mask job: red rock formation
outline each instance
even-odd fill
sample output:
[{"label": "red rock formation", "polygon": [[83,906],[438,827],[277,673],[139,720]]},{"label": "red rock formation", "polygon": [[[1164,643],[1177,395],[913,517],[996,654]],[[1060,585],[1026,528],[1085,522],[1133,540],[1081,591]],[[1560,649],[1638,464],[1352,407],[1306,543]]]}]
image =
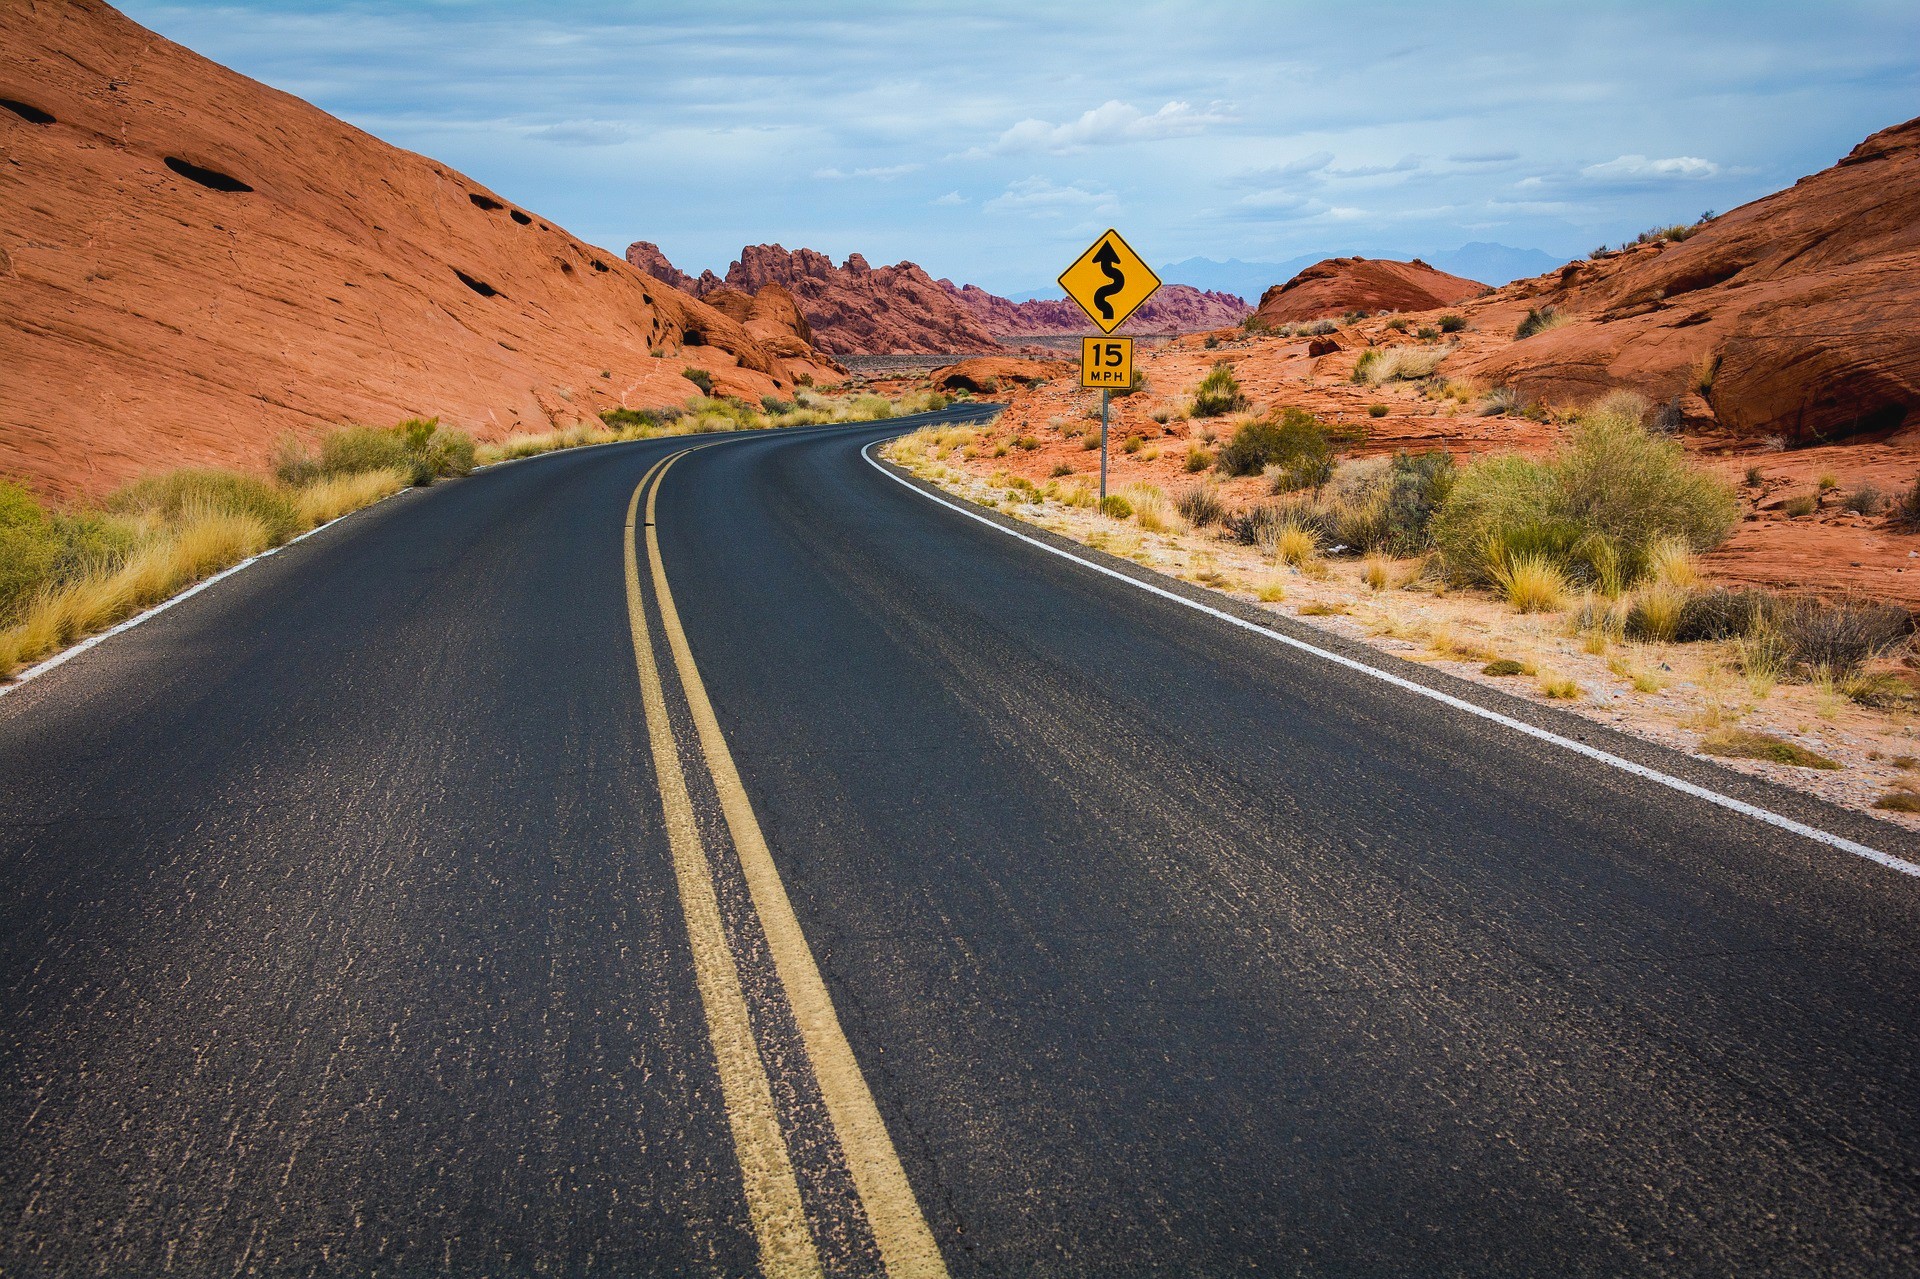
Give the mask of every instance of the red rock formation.
[{"label": "red rock formation", "polygon": [[1255,314],[1257,322],[1270,326],[1336,317],[1355,311],[1423,311],[1453,305],[1484,292],[1485,285],[1436,270],[1418,259],[1409,262],[1349,257],[1328,259],[1303,270],[1286,283],[1270,287],[1263,294]]},{"label": "red rock formation", "polygon": [[[811,328],[817,350],[834,354],[939,353],[994,350],[999,347],[992,334],[919,267],[910,262],[875,269],[857,252],[837,268],[826,255],[804,247],[790,252],[778,244],[747,246],[722,281],[707,271],[693,283],[693,291],[705,297],[723,287],[754,294],[774,284],[791,293]],[[655,277],[669,282],[688,279],[650,243],[638,242],[628,249],[628,261]]]},{"label": "red rock formation", "polygon": [[1034,379],[1045,380],[1071,372],[1076,366],[1057,360],[1037,360],[1006,357],[978,357],[933,370],[927,377],[934,387],[948,391],[964,390],[988,394],[1011,390]]},{"label": "red rock formation", "polygon": [[263,465],[275,437],[351,422],[387,423],[433,414],[485,437],[578,421],[605,407],[670,404],[687,398],[683,367],[708,368],[720,390],[755,397],[789,388],[797,375],[833,376],[791,342],[772,352],[741,322],[661,284],[442,165],[385,144],[300,101],[216,65],[143,29],[98,0],[10,3],[0,27],[0,97],[22,106],[0,109],[0,247],[0,468],[57,495],[100,491],[148,470],[182,464]]},{"label": "red rock formation", "polygon": [[1680,243],[1662,241],[1509,287],[1514,295],[1571,312],[1579,320],[1515,343],[1477,364],[1475,376],[1513,385],[1529,397],[1576,403],[1623,386],[1662,400],[1691,398],[1705,386],[1695,412],[1736,435],[1804,441],[1895,430],[1920,408],[1920,118],[1872,135],[1838,163],[1783,190],[1717,218]]},{"label": "red rock formation", "polygon": [[[937,281],[997,336],[1004,339],[1093,333],[1093,326],[1077,304],[1066,298],[1015,303],[972,285],[956,286],[944,279]],[[1231,327],[1240,323],[1252,310],[1243,299],[1222,292],[1204,291],[1185,285],[1164,285],[1117,330],[1122,333],[1180,334]]]}]

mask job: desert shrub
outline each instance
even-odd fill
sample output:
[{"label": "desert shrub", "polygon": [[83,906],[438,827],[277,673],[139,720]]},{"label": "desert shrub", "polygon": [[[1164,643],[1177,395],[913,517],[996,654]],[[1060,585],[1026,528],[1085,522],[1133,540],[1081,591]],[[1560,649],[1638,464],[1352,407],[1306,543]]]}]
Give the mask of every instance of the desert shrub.
[{"label": "desert shrub", "polygon": [[1315,487],[1325,483],[1331,469],[1332,447],[1325,424],[1311,413],[1289,406],[1263,418],[1247,420],[1237,427],[1231,440],[1220,449],[1215,465],[1230,476],[1253,475],[1271,465],[1279,467],[1282,474],[1298,480],[1289,484],[1290,488]]},{"label": "desert shrub", "polygon": [[645,431],[656,430],[666,427],[682,416],[682,411],[675,408],[653,409],[636,409],[620,407],[602,411],[599,416],[603,423],[612,429],[628,431]]},{"label": "desert shrub", "polygon": [[1143,371],[1135,368],[1128,386],[1112,390],[1111,395],[1114,399],[1124,398],[1142,392],[1147,386],[1147,380]]},{"label": "desert shrub", "polygon": [[1400,451],[1392,460],[1385,497],[1386,513],[1386,544],[1395,555],[1408,556],[1424,553],[1430,546],[1429,525],[1452,490],[1457,474],[1454,460],[1450,454],[1438,450],[1416,454]]},{"label": "desert shrub", "polygon": [[1568,323],[1570,316],[1549,305],[1538,308],[1531,308],[1516,329],[1515,340],[1522,340]]},{"label": "desert shrub", "polygon": [[796,406],[773,395],[766,395],[761,397],[760,402],[763,411],[770,415],[779,415],[790,411]]},{"label": "desert shrub", "polygon": [[1895,500],[1889,515],[1889,522],[1892,527],[1904,531],[1920,531],[1920,478],[1914,484],[1901,492]]},{"label": "desert shrub", "polygon": [[1144,442],[1142,437],[1137,434],[1130,434],[1123,440],[1121,445],[1122,451],[1128,454],[1137,454],[1141,449]]},{"label": "desert shrub", "polygon": [[1439,317],[1438,326],[1441,332],[1450,334],[1464,330],[1467,326],[1466,320],[1458,314],[1448,313]]},{"label": "desert shrub", "polygon": [[1432,326],[1422,326],[1416,332],[1415,336],[1420,340],[1430,342],[1436,340],[1440,335],[1439,331]]},{"label": "desert shrub", "polygon": [[1900,641],[1912,630],[1912,617],[1905,608],[1873,600],[1847,598],[1825,601],[1809,597],[1795,600],[1776,618],[1775,625],[1786,643],[1791,666],[1801,672],[1822,672],[1836,679],[1851,674]]},{"label": "desert shrub", "polygon": [[1069,476],[1074,473],[1073,467],[1063,462],[1055,465],[1049,474],[1054,478],[1059,478]]},{"label": "desert shrub", "polygon": [[1381,403],[1369,404],[1367,410],[1369,417],[1376,418],[1381,418],[1386,416],[1389,411],[1389,406]]},{"label": "desert shrub", "polygon": [[105,502],[106,509],[117,514],[167,523],[184,523],[198,516],[230,516],[256,520],[275,546],[299,531],[300,517],[293,499],[284,491],[258,478],[237,473],[207,469],[181,469],[137,481],[112,493]]},{"label": "desert shrub", "polygon": [[407,476],[411,484],[424,485],[439,477],[465,475],[474,468],[477,448],[468,433],[441,425],[437,418],[410,420],[392,428],[348,427],[330,432],[320,440],[317,457],[294,440],[282,440],[275,463],[276,476],[285,484],[299,486],[327,478],[378,471],[395,471]]},{"label": "desert shrub", "polygon": [[1682,643],[1741,638],[1773,625],[1784,608],[1784,602],[1771,592],[1755,588],[1716,588],[1690,594],[1683,604],[1671,638]]},{"label": "desert shrub", "polygon": [[1298,335],[1311,336],[1325,336],[1333,334],[1338,331],[1339,326],[1330,320],[1322,319],[1302,326],[1298,331]]},{"label": "desert shrub", "polygon": [[1434,540],[1452,574],[1468,581],[1491,582],[1493,567],[1515,554],[1534,553],[1554,556],[1576,580],[1598,580],[1609,562],[1623,587],[1647,575],[1655,545],[1672,538],[1694,551],[1710,549],[1724,539],[1738,516],[1733,494],[1714,477],[1691,466],[1677,442],[1652,437],[1624,412],[1589,411],[1567,446],[1545,461],[1507,454],[1483,459],[1465,467],[1432,525]]},{"label": "desert shrub", "polygon": [[1871,516],[1879,513],[1886,506],[1886,499],[1877,487],[1869,483],[1864,483],[1846,496],[1842,504],[1845,509],[1864,516]]},{"label": "desert shrub", "polygon": [[1802,494],[1787,499],[1783,504],[1783,511],[1789,518],[1801,518],[1814,514],[1818,509],[1819,504],[1818,497],[1812,494]]},{"label": "desert shrub", "polygon": [[1124,497],[1117,494],[1111,494],[1099,500],[1098,507],[1101,513],[1117,520],[1125,520],[1133,514],[1132,504]]},{"label": "desert shrub", "polygon": [[1741,729],[1725,729],[1708,736],[1702,742],[1700,748],[1703,753],[1728,758],[1748,758],[1801,767],[1824,770],[1839,770],[1842,766],[1833,760],[1776,735]]},{"label": "desert shrub", "polygon": [[1023,451],[1036,451],[1041,445],[1041,441],[1034,435],[1021,435],[1014,437],[1011,441],[1012,446]]},{"label": "desert shrub", "polygon": [[1246,409],[1249,403],[1234,375],[1231,363],[1223,360],[1215,363],[1194,391],[1191,411],[1194,417],[1215,417]]},{"label": "desert shrub", "polygon": [[1216,491],[1209,485],[1202,483],[1191,485],[1180,492],[1174,500],[1174,507],[1180,516],[1196,527],[1201,527],[1218,522],[1224,517],[1225,508]]},{"label": "desert shrub", "polygon": [[711,373],[706,370],[695,367],[685,367],[681,376],[698,387],[702,394],[709,397],[713,394],[713,382]]},{"label": "desert shrub", "polygon": [[1196,445],[1188,448],[1184,462],[1184,469],[1188,474],[1202,473],[1214,464],[1214,455],[1205,449]]}]

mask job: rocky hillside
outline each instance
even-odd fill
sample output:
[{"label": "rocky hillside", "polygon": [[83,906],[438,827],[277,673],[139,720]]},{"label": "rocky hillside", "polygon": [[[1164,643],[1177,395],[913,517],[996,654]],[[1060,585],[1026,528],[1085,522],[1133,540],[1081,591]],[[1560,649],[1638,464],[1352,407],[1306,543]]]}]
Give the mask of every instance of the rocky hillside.
[{"label": "rocky hillside", "polygon": [[790,292],[810,326],[817,350],[836,355],[862,355],[993,351],[998,345],[993,334],[918,266],[908,261],[875,269],[857,252],[838,267],[824,254],[805,248],[789,251],[778,244],[747,246],[722,280],[709,270],[696,279],[678,270],[653,243],[637,242],[628,248],[627,261],[653,277],[707,298],[722,288],[751,293],[772,285]]},{"label": "rocky hillside", "polygon": [[1353,257],[1327,259],[1305,269],[1286,282],[1266,289],[1255,312],[1258,323],[1271,326],[1336,317],[1355,311],[1421,311],[1452,305],[1483,293],[1485,285],[1437,270],[1418,259],[1409,262]]},{"label": "rocky hillside", "polygon": [[382,424],[432,414],[487,437],[575,422],[604,407],[659,405],[687,399],[686,366],[707,368],[719,389],[755,397],[789,388],[797,376],[833,377],[800,340],[769,344],[732,315],[665,287],[448,167],[388,145],[300,101],[220,67],[142,28],[98,0],[9,0],[0,33],[0,351],[0,469],[57,495],[99,491],[149,470],[183,464],[263,465],[276,437],[354,421]]},{"label": "rocky hillside", "polygon": [[[937,281],[999,338],[1007,339],[1092,333],[1090,322],[1077,304],[1066,298],[1015,303],[972,285],[956,286],[944,279]],[[1186,333],[1230,327],[1243,321],[1253,310],[1242,298],[1223,292],[1205,291],[1186,285],[1164,285],[1119,328],[1120,333]]]},{"label": "rocky hillside", "polygon": [[1511,285],[1499,293],[1570,320],[1484,357],[1473,370],[1482,379],[1510,384],[1530,398],[1578,402],[1618,386],[1677,403],[1694,428],[1718,427],[1737,437],[1800,443],[1895,431],[1920,408],[1920,119],[1872,134],[1838,163],[1783,190],[1691,229],[1597,260],[1570,264],[1555,274]]}]

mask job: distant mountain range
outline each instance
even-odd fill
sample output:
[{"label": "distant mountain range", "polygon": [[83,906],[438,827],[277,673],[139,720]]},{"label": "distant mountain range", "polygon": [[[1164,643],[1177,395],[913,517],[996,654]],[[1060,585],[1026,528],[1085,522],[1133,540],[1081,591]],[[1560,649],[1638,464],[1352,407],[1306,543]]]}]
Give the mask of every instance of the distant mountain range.
[{"label": "distant mountain range", "polygon": [[[1341,251],[1305,255],[1279,262],[1249,262],[1236,259],[1221,261],[1196,256],[1158,269],[1164,282],[1190,285],[1199,289],[1236,295],[1254,304],[1268,286],[1286,282],[1300,271],[1325,259],[1349,255]],[[1561,266],[1566,259],[1535,249],[1518,248],[1490,242],[1472,242],[1447,252],[1379,252],[1365,256],[1407,261],[1417,257],[1443,272],[1491,285],[1504,284],[1512,280],[1542,274]],[[1059,295],[1057,286],[1045,289],[1009,295],[1016,301]]]}]

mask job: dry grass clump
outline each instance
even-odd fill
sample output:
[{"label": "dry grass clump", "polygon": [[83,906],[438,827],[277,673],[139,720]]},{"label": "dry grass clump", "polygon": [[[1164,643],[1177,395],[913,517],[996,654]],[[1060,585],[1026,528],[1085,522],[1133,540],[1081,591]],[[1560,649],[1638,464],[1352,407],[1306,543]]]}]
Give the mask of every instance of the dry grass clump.
[{"label": "dry grass clump", "polygon": [[1214,486],[1204,483],[1195,483],[1182,490],[1174,500],[1174,508],[1181,517],[1197,528],[1220,522],[1225,516],[1225,506]]},{"label": "dry grass clump", "polygon": [[1396,346],[1383,348],[1371,348],[1361,353],[1351,379],[1355,384],[1376,385],[1397,380],[1411,381],[1431,376],[1455,348],[1451,346],[1429,348]]},{"label": "dry grass clump", "polygon": [[1492,569],[1495,585],[1514,609],[1523,614],[1558,610],[1563,606],[1568,589],[1566,578],[1556,563],[1548,556],[1537,553],[1521,553],[1506,557]]},{"label": "dry grass clump", "polygon": [[1582,696],[1582,691],[1578,683],[1570,676],[1552,672],[1542,672],[1539,677],[1538,684],[1539,691],[1546,697],[1556,700],[1576,700]]},{"label": "dry grass clump", "polygon": [[1275,527],[1271,537],[1271,548],[1263,546],[1275,559],[1290,566],[1298,568],[1306,565],[1318,557],[1319,543],[1313,532],[1304,526],[1296,523],[1285,523]]},{"label": "dry grass clump", "polygon": [[317,527],[382,499],[409,485],[410,478],[396,470],[377,470],[327,478],[295,491],[293,499],[302,527]]},{"label": "dry grass clump", "polygon": [[1725,758],[1748,758],[1781,764],[1820,770],[1837,770],[1842,767],[1838,762],[1776,735],[1756,731],[1727,728],[1711,734],[1701,742],[1700,750],[1704,753]]},{"label": "dry grass clump", "polygon": [[1540,333],[1552,330],[1570,322],[1573,317],[1549,305],[1538,308],[1530,308],[1526,316],[1517,327],[1514,335],[1516,340],[1523,340]]},{"label": "dry grass clump", "polygon": [[375,471],[397,471],[407,475],[411,484],[425,485],[440,477],[466,475],[477,465],[477,447],[468,433],[442,425],[438,418],[416,418],[390,428],[355,426],[334,430],[321,437],[317,453],[293,437],[281,439],[274,464],[275,475],[285,485],[298,487],[331,477]]},{"label": "dry grass clump", "polygon": [[1164,533],[1172,530],[1175,523],[1173,509],[1162,489],[1151,484],[1137,483],[1122,488],[1123,500],[1130,504],[1134,520],[1143,531]]}]

